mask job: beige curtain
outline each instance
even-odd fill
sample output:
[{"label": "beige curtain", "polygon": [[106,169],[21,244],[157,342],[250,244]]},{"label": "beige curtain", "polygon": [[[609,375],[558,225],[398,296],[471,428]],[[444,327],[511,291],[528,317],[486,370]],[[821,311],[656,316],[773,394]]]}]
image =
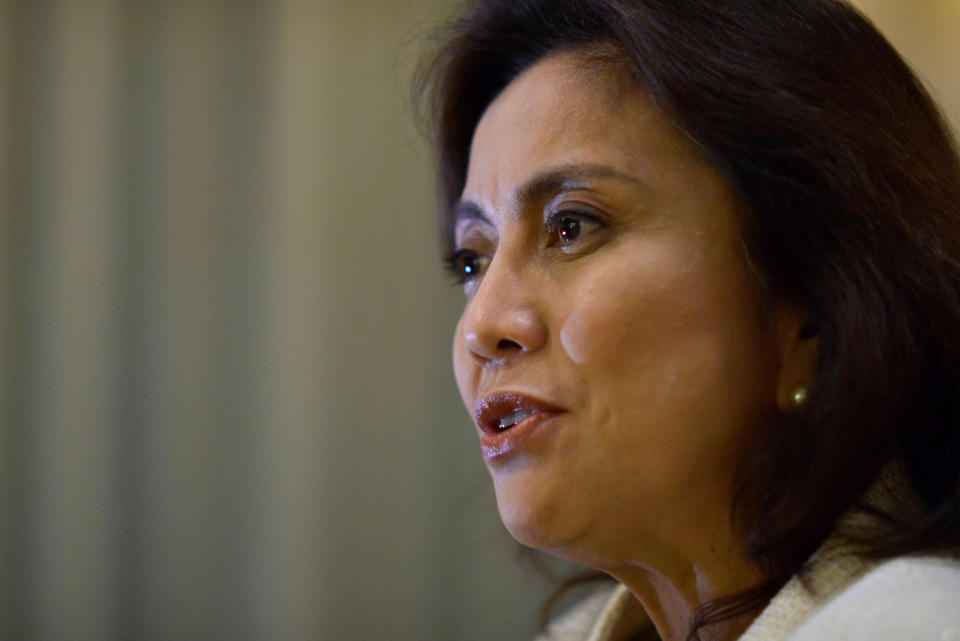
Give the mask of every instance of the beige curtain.
[{"label": "beige curtain", "polygon": [[[518,640],[530,638],[546,584],[520,559],[500,527],[475,440],[449,373],[448,346],[460,296],[442,280],[433,234],[428,155],[412,124],[405,89],[425,29],[450,8],[443,0],[0,0],[0,638],[5,640],[258,639]],[[957,1],[874,0],[869,8],[957,114],[960,12]]]}]

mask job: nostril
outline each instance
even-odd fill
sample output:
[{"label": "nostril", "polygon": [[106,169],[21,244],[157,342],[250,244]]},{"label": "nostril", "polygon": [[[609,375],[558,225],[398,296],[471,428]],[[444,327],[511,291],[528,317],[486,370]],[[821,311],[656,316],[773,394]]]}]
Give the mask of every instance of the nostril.
[{"label": "nostril", "polygon": [[497,345],[498,350],[502,352],[508,351],[521,350],[522,352],[522,346],[518,343],[512,340],[508,339],[501,339]]}]

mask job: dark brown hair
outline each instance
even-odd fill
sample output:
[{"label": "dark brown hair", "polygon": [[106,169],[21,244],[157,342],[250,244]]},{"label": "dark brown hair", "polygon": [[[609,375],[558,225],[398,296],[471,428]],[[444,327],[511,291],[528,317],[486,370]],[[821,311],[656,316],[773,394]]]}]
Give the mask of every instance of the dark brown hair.
[{"label": "dark brown hair", "polygon": [[470,143],[477,123],[487,106],[516,75],[553,51],[601,47],[615,50],[622,66],[680,129],[690,135],[739,192],[746,224],[745,243],[769,290],[791,297],[810,311],[820,344],[820,366],[805,411],[780,416],[745,456],[735,482],[734,516],[743,536],[745,557],[762,567],[769,581],[750,592],[704,605],[692,624],[691,637],[703,626],[760,607],[810,556],[886,464],[899,460],[920,504],[913,518],[887,519],[863,540],[862,553],[876,558],[960,548],[960,161],[947,125],[925,89],[891,46],[861,14],[841,0],[485,0],[472,3],[448,31],[417,85],[429,108],[437,147],[443,236],[451,243],[450,210],[464,186]]}]

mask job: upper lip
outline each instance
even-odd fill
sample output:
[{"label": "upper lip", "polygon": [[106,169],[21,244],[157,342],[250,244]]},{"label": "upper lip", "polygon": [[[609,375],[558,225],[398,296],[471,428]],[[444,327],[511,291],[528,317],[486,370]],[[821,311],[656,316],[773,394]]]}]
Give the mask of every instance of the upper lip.
[{"label": "upper lip", "polygon": [[515,392],[499,392],[480,399],[475,406],[475,422],[484,433],[495,434],[499,432],[500,418],[517,410],[525,410],[533,412],[556,412],[562,409],[555,405],[529,395]]}]

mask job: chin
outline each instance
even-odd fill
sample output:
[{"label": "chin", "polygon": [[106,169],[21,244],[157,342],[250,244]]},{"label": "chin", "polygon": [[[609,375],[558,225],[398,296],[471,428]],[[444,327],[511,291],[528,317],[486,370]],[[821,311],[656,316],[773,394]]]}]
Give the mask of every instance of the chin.
[{"label": "chin", "polygon": [[[583,515],[578,515],[569,497],[564,500],[551,500],[551,496],[534,482],[513,478],[509,480],[499,480],[495,477],[494,481],[498,508],[501,520],[512,537],[523,545],[555,553],[575,547],[577,541],[581,540],[585,529],[582,522]],[[556,495],[552,498],[559,499],[563,495]]]}]

